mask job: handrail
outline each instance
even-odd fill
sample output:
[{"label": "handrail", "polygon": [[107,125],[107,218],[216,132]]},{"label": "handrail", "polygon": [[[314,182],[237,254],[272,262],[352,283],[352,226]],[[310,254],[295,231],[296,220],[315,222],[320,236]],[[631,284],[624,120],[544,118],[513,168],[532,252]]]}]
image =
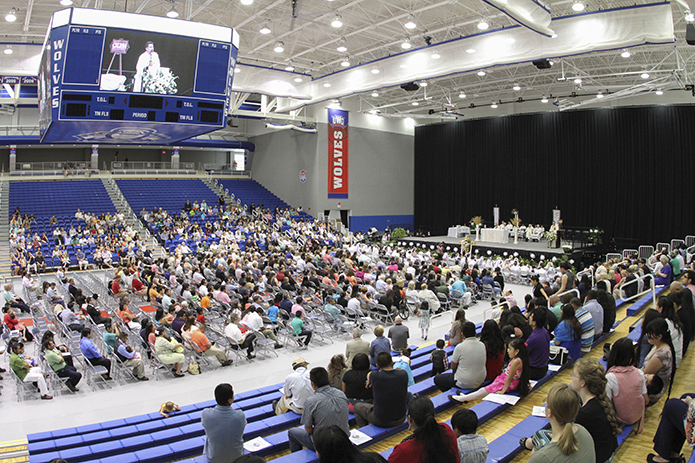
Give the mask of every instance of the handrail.
[{"label": "handrail", "polygon": [[640,292],[631,297],[627,298],[620,296],[626,301],[631,301],[637,299],[651,291],[654,305],[656,308],[656,296],[654,280],[655,279],[653,275],[637,275],[635,279],[626,283],[626,284],[620,286],[621,294],[624,293],[624,288],[632,284],[638,284],[641,280],[642,282],[649,276],[650,278],[650,288],[647,289]]},{"label": "handrail", "polygon": [[[572,288],[574,289],[571,289],[559,294],[554,294],[550,296],[557,296],[560,298],[566,294],[571,293],[575,293],[577,297],[580,297],[581,294],[577,288]],[[550,298],[548,298],[548,308],[550,309],[551,307],[550,302]]]},{"label": "handrail", "polygon": [[580,280],[583,275],[587,274],[590,276],[591,281],[591,285],[593,288],[595,284],[595,280],[594,269],[590,267],[577,273],[576,276],[577,280]]}]

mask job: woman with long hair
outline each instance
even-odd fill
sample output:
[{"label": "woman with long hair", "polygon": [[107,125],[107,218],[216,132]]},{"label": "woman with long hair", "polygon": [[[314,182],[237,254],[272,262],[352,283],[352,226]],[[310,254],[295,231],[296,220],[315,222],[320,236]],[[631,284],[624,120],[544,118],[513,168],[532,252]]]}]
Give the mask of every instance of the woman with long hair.
[{"label": "woman with long hair", "polygon": [[644,365],[646,357],[651,350],[652,346],[648,342],[646,335],[646,328],[650,322],[661,317],[660,313],[655,309],[651,308],[646,311],[643,317],[641,327],[641,333],[636,345],[637,365],[638,368],[642,368]]},{"label": "woman with long hair", "polygon": [[603,332],[608,333],[615,323],[616,315],[616,304],[612,294],[602,289],[598,289],[596,299],[603,309]]},{"label": "woman with long hair", "polygon": [[383,463],[387,461],[377,453],[365,452],[360,452],[350,440],[348,435],[339,427],[335,425],[330,425],[316,430],[312,436],[316,452],[320,463]]},{"label": "woman with long hair", "polygon": [[588,358],[582,358],[577,363],[572,374],[571,388],[578,392],[583,402],[575,422],[587,429],[593,438],[597,463],[604,463],[608,461],[618,446],[617,441],[617,436],[621,430],[612,403],[606,395],[606,386],[607,382],[604,368],[596,359]]},{"label": "woman with long hair", "polygon": [[480,336],[480,341],[486,346],[486,381],[495,379],[502,371],[505,351],[505,344],[499,327],[494,320],[486,320],[482,328]]},{"label": "woman with long hair", "polygon": [[450,331],[449,342],[451,346],[455,346],[462,341],[462,332],[461,330],[462,326],[466,321],[466,313],[464,309],[458,309],[454,317]]},{"label": "woman with long hair", "polygon": [[398,463],[459,463],[460,459],[456,437],[452,429],[446,424],[436,422],[434,404],[429,398],[421,396],[414,399],[408,406],[407,422],[413,434],[405,439],[395,447],[388,461]]},{"label": "woman with long hair", "polygon": [[337,354],[332,357],[330,361],[327,369],[329,377],[329,382],[330,386],[340,390],[342,390],[343,384],[343,376],[347,370],[346,360],[344,354]]},{"label": "woman with long hair", "polygon": [[676,315],[682,326],[683,340],[683,357],[687,352],[688,348],[693,339],[693,332],[695,329],[695,310],[693,305],[692,294],[687,288],[685,288],[679,291],[675,291],[668,294],[667,298],[672,301],[676,309]]},{"label": "woman with long hair", "polygon": [[521,397],[525,397],[529,391],[529,372],[530,368],[527,348],[524,342],[521,338],[512,338],[509,342],[507,348],[507,353],[510,360],[506,368],[492,383],[469,394],[453,395],[448,396],[449,400],[454,402],[465,403],[472,400],[481,399],[489,394],[496,393],[504,394],[508,392],[518,392]]},{"label": "woman with long hair", "polygon": [[657,310],[666,321],[668,325],[668,329],[674,350],[676,367],[680,366],[683,352],[683,326],[677,315],[673,301],[666,297],[663,296],[658,299],[657,306]]},{"label": "woman with long hair", "polygon": [[657,376],[662,380],[663,384],[659,391],[654,391],[649,393],[650,404],[655,404],[668,389],[668,396],[670,396],[671,389],[676,370],[675,351],[671,340],[667,322],[664,318],[659,318],[649,323],[645,330],[645,334],[648,341],[652,348],[646,358],[643,370],[648,389],[653,377]]},{"label": "woman with long hair", "polygon": [[582,327],[575,315],[574,307],[570,304],[564,304],[562,307],[562,314],[559,322],[554,331],[555,336],[554,343],[559,346],[567,348],[570,357],[575,361],[579,359],[581,354],[581,345]]},{"label": "woman with long hair", "polygon": [[543,430],[537,432],[532,439],[536,450],[527,463],[596,463],[593,439],[586,429],[575,421],[580,409],[580,396],[566,384],[554,384],[550,390],[547,397],[545,409],[545,414],[551,426],[550,432]]},{"label": "woman with long hair", "polygon": [[644,373],[635,366],[635,350],[631,339],[624,337],[617,340],[611,347],[608,357],[606,379],[606,394],[608,399],[612,400],[617,418],[621,423],[630,425],[640,421],[638,434],[642,432],[645,407],[649,402]]}]

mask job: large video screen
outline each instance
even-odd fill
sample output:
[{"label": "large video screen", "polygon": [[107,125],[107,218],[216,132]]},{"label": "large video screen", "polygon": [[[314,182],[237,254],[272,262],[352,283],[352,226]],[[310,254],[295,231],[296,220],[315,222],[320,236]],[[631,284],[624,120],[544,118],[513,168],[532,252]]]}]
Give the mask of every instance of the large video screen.
[{"label": "large video screen", "polygon": [[127,30],[107,29],[101,66],[100,91],[121,91],[139,93],[171,94],[190,96],[193,91],[198,45],[198,39],[138,32]]}]

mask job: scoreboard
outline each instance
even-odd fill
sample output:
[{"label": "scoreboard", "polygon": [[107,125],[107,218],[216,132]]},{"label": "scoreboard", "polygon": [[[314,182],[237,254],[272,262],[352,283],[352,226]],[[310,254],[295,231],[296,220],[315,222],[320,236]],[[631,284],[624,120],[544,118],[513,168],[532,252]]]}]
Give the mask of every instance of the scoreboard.
[{"label": "scoreboard", "polygon": [[41,143],[171,144],[225,127],[239,42],[238,34],[231,28],[175,19],[111,11],[71,8],[54,12],[44,45],[38,84]]}]

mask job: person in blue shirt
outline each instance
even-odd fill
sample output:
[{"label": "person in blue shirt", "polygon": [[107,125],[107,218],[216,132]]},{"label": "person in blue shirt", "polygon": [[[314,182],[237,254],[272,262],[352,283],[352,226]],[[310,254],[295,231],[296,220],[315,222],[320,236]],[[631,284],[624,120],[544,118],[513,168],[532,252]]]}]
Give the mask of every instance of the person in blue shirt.
[{"label": "person in blue shirt", "polygon": [[582,327],[575,315],[574,307],[570,304],[566,304],[562,306],[562,315],[560,320],[554,331],[555,337],[554,344],[567,348],[569,352],[569,356],[574,360],[578,360],[581,354],[581,345]]},{"label": "person in blue shirt", "polygon": [[382,325],[378,325],[374,328],[373,332],[376,337],[372,342],[370,346],[370,353],[371,365],[376,368],[376,359],[379,353],[385,352],[391,355],[391,349],[390,340],[384,336],[384,328]]},{"label": "person in blue shirt", "polygon": [[217,406],[203,410],[201,417],[201,422],[205,432],[204,454],[209,463],[231,463],[244,454],[243,441],[243,435],[247,422],[243,412],[231,407],[234,397],[233,387],[227,383],[217,385],[214,392]]},{"label": "person in blue shirt", "polygon": [[111,363],[110,359],[105,358],[101,355],[91,339],[92,333],[91,328],[86,327],[81,331],[80,349],[87,361],[94,366],[102,366],[106,368],[107,372],[103,379],[111,380],[110,373],[111,367]]}]

